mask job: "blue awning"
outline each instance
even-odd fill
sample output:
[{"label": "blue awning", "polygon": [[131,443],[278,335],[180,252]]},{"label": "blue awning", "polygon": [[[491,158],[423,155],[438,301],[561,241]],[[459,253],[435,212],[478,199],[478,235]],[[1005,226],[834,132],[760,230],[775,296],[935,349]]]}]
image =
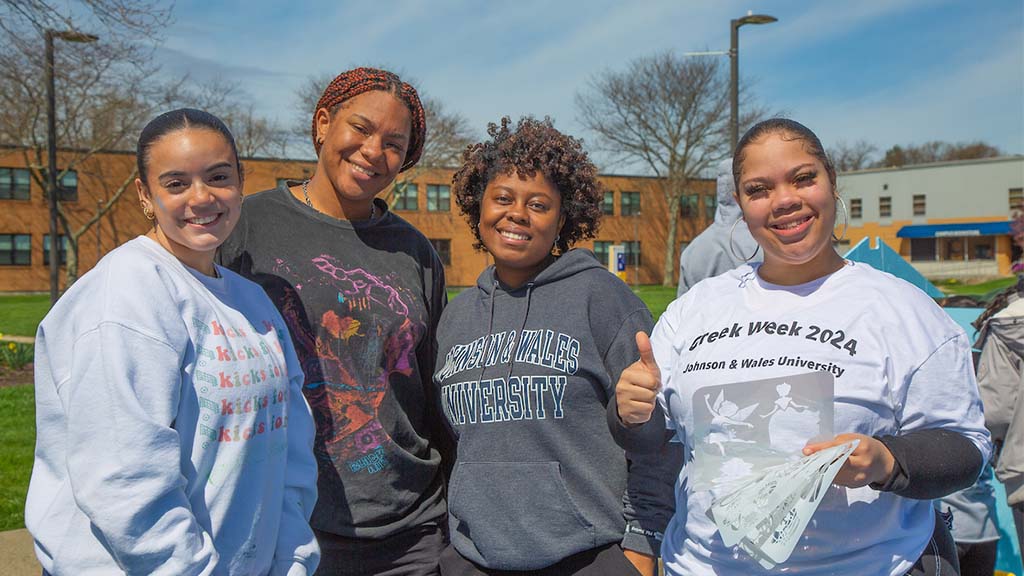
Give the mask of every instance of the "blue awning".
[{"label": "blue awning", "polygon": [[960,237],[975,236],[994,236],[1011,234],[1011,221],[996,221],[994,222],[960,223],[925,225],[910,225],[902,227],[897,233],[897,237],[904,238]]}]

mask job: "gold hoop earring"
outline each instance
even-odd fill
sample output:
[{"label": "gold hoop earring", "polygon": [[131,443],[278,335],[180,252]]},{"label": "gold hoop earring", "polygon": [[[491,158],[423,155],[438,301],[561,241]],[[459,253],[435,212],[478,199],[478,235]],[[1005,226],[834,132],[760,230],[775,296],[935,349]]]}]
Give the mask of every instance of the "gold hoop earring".
[{"label": "gold hoop earring", "polygon": [[840,196],[836,196],[837,204],[837,215],[838,213],[838,207],[842,206],[844,217],[844,221],[841,235],[837,237],[833,230],[832,236],[835,242],[840,242],[845,238],[849,223],[849,213],[844,201]]},{"label": "gold hoop earring", "polygon": [[152,221],[155,219],[155,215],[151,207],[146,204],[142,204],[142,210],[144,215],[148,220]]},{"label": "gold hoop earring", "polygon": [[758,253],[761,245],[757,244],[754,252],[748,257],[744,257],[738,254],[734,246],[733,240],[733,236],[736,226],[740,222],[745,222],[742,217],[735,221],[730,230],[728,243],[729,249],[733,257],[744,262],[748,262],[754,258]]}]

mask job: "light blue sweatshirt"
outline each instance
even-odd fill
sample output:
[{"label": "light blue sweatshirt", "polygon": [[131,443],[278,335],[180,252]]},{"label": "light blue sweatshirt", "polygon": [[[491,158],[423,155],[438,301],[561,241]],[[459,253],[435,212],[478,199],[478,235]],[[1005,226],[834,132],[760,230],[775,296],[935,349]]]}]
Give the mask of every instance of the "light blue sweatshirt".
[{"label": "light blue sweatshirt", "polygon": [[34,538],[37,558],[50,574],[297,575],[313,574],[319,561],[319,548],[307,522],[316,499],[316,466],[312,453],[314,423],[300,388],[303,378],[284,324],[276,309],[258,286],[219,266],[220,278],[206,277],[184,265],[153,240],[142,236],[111,252],[67,291],[42,322],[37,333],[35,367],[37,445],[26,507],[26,524]]}]

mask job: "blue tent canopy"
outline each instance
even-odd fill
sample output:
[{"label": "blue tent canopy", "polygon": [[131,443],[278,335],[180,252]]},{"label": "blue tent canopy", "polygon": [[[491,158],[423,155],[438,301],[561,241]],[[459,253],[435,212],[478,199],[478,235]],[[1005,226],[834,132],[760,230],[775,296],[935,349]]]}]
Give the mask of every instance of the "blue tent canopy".
[{"label": "blue tent canopy", "polygon": [[942,224],[916,225],[903,226],[897,233],[897,237],[904,238],[962,237],[969,236],[988,236],[1007,235],[1011,234],[1011,221],[997,221],[993,222],[960,223]]}]

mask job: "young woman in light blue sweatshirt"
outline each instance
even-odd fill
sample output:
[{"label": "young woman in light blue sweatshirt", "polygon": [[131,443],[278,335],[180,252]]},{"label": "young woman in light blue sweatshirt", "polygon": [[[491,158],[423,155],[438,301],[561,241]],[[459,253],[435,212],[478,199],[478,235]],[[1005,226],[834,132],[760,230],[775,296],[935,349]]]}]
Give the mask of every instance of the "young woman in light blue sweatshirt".
[{"label": "young woman in light blue sweatshirt", "polygon": [[213,263],[215,251],[236,226],[242,202],[242,172],[233,138],[221,120],[205,112],[182,108],[157,117],[142,130],[138,145],[138,177],[135,181],[143,214],[154,223],[153,230],[113,250],[64,294],[40,325],[36,340],[35,382],[37,433],[35,460],[26,506],[26,521],[45,574],[248,575],[304,576],[316,571],[320,551],[308,522],[316,497],[316,467],[312,452],[314,425],[301,391],[303,376],[282,318],[260,287]]}]

